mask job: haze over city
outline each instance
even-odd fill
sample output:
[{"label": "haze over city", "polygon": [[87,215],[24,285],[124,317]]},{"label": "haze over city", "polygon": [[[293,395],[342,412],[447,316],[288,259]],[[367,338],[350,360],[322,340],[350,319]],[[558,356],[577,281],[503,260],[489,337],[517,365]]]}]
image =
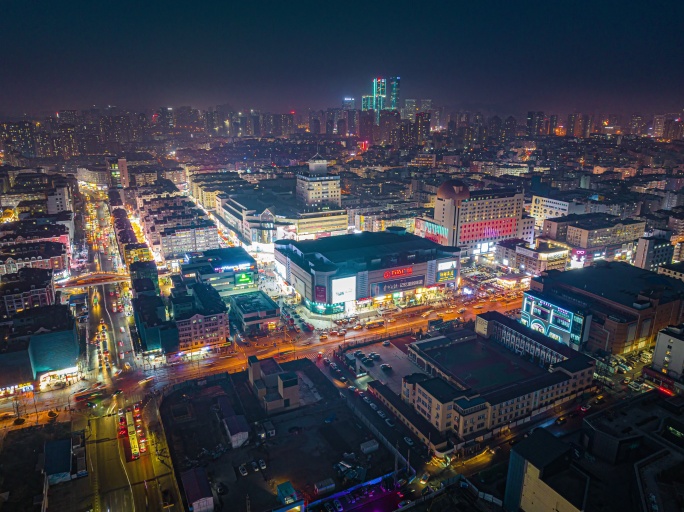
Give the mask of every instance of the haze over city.
[{"label": "haze over city", "polygon": [[0,110],[0,508],[5,512],[682,512],[684,504],[684,110],[682,61],[684,2],[585,2],[310,2],[5,2],[1,3]]},{"label": "haze over city", "polygon": [[369,77],[397,75],[403,78],[405,97],[428,97],[438,104],[508,115],[532,109],[560,111],[666,112],[681,108],[684,73],[680,51],[684,44],[679,22],[684,16],[684,6],[679,2],[609,1],[595,2],[407,2],[260,2],[209,2],[190,6],[185,2],[4,2],[0,28],[6,49],[0,66],[0,112],[11,115],[110,105],[133,109],[189,104],[199,108],[228,103],[239,109],[252,108],[284,112],[337,105],[345,95],[360,97],[369,87]]}]

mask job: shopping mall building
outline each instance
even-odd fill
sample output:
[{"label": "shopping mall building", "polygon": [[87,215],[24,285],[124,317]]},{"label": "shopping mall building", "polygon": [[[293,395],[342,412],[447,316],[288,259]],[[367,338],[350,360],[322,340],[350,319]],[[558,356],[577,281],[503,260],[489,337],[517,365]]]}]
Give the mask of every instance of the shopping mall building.
[{"label": "shopping mall building", "polygon": [[292,288],[297,298],[313,313],[327,315],[345,313],[393,304],[401,306],[420,304],[430,297],[438,296],[449,288],[455,288],[458,284],[460,268],[460,248],[443,246],[429,240],[407,233],[403,228],[391,227],[382,232],[365,232],[306,241],[276,240],[274,249],[276,273]]}]

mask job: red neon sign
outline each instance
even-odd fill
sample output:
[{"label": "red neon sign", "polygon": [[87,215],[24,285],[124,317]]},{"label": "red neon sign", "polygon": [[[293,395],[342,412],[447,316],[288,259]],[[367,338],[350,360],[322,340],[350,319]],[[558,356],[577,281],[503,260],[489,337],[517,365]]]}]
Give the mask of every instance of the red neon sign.
[{"label": "red neon sign", "polygon": [[412,275],[413,269],[412,267],[405,267],[405,268],[389,270],[384,272],[383,276],[385,279],[393,277],[408,276]]}]

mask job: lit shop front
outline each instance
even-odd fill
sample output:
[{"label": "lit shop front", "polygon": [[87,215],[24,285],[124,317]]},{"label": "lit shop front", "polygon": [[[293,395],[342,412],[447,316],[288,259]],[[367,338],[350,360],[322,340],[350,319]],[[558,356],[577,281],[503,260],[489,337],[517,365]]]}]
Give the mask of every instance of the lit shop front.
[{"label": "lit shop front", "polygon": [[391,305],[402,307],[424,303],[427,299],[440,298],[447,290],[457,287],[459,276],[459,263],[456,258],[446,261],[431,261],[410,265],[379,270],[360,272],[355,275],[342,277],[331,276],[327,283],[318,282],[313,287],[313,295],[310,299],[305,294],[306,287],[301,287],[303,294],[295,287],[307,308],[314,313],[324,315],[348,313]]}]

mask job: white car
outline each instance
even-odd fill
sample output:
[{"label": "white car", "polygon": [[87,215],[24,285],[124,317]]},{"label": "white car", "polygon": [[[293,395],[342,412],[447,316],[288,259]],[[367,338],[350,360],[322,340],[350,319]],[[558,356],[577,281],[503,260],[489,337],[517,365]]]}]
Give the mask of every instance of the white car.
[{"label": "white car", "polygon": [[406,436],[403,438],[406,444],[410,446],[413,446],[414,444],[413,440],[410,437]]}]

